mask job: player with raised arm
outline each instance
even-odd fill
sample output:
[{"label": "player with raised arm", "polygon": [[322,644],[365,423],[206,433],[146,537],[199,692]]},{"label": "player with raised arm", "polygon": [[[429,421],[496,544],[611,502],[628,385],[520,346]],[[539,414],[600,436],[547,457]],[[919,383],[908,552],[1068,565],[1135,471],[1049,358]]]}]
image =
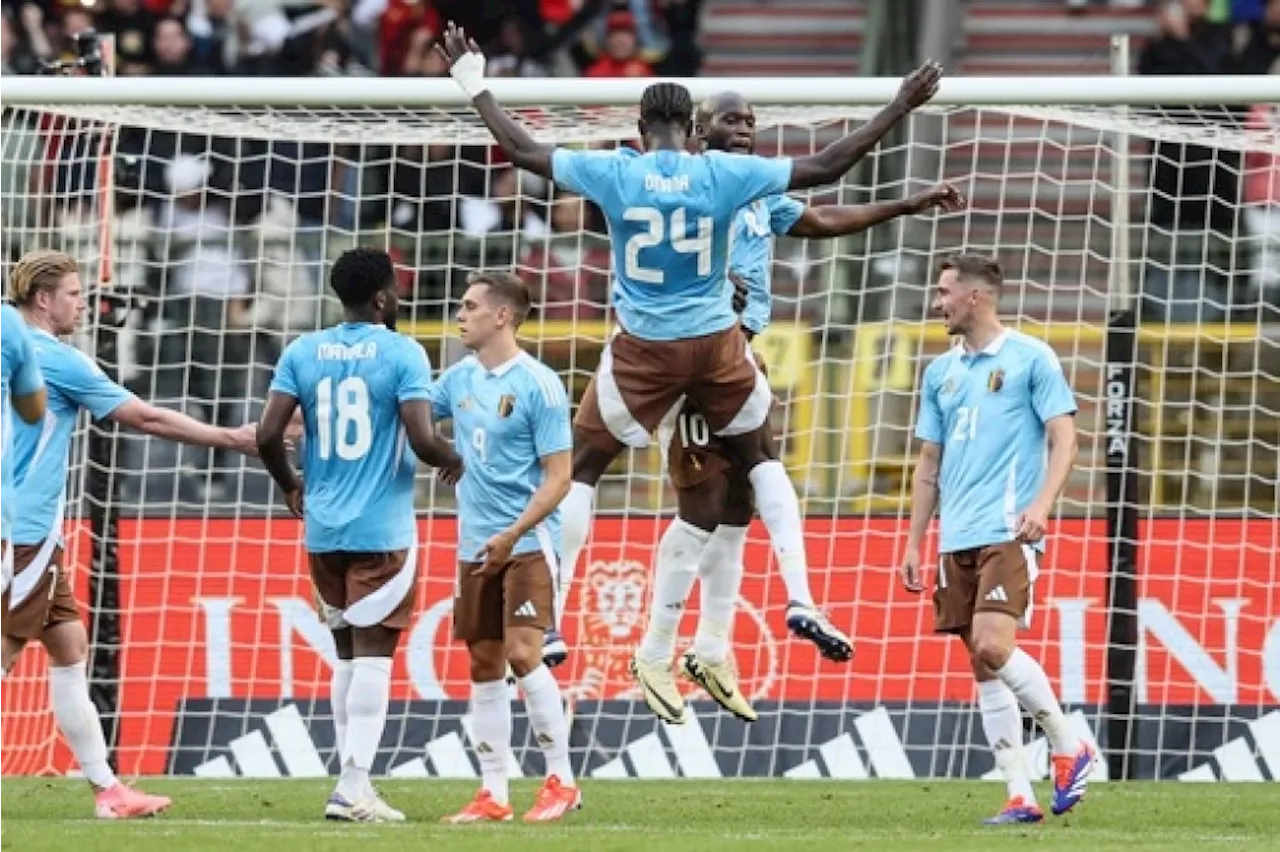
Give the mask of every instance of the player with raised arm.
[{"label": "player with raised arm", "polygon": [[37,638],[48,652],[50,699],[55,720],[95,793],[95,814],[102,819],[120,819],[154,815],[171,804],[168,797],[146,795],[121,783],[109,766],[107,749],[98,713],[89,696],[86,675],[88,640],[64,563],[62,531],[71,437],[82,408],[95,419],[107,419],[153,436],[209,448],[226,448],[256,455],[251,423],[237,429],[216,428],[174,411],[151,406],[108,378],[88,356],[57,338],[73,334],[87,308],[77,267],[69,255],[40,249],[23,256],[11,271],[10,295],[27,325],[48,393],[45,416],[36,424],[19,424],[14,432],[13,473],[16,484],[11,501],[14,511],[12,541],[15,574],[4,597],[3,656],[0,666],[7,674],[27,642]]},{"label": "player with raised arm", "polygon": [[[679,670],[725,708],[748,722],[757,716],[739,687],[729,656],[730,632],[742,575],[747,528],[754,513],[749,479],[694,405],[688,403],[676,416],[668,417],[658,431],[666,456],[668,473],[677,492],[678,512],[660,542],[656,596],[649,608],[647,629],[637,655],[656,665],[671,661],[681,616],[695,578],[701,578],[701,607],[694,647],[680,658]],[[734,231],[729,273],[746,292],[742,327],[749,340],[765,330],[771,319],[771,271],[774,235],[822,239],[851,235],[895,218],[938,208],[948,212],[960,209],[965,201],[953,187],[945,183],[898,201],[849,206],[837,205],[813,207],[785,195],[769,196],[739,211]],[[737,92],[718,93],[699,107],[694,128],[705,149],[750,155],[755,151],[756,125],[753,107]],[[816,609],[807,576],[783,566],[782,576],[788,596],[787,626],[793,633],[813,641],[825,657],[838,661],[848,659],[852,646]],[[685,554],[668,545],[668,536],[679,536],[682,525],[710,534],[700,554]],[[682,556],[672,566],[662,560],[674,551]]]},{"label": "player with raised arm", "polygon": [[12,448],[12,415],[15,411],[25,423],[34,424],[44,418],[47,396],[41,371],[27,328],[18,311],[12,305],[0,305],[0,579],[0,594],[8,590],[13,568],[10,539],[14,513],[14,487]]},{"label": "player with raised arm", "polygon": [[531,309],[529,292],[521,279],[509,273],[481,272],[470,276],[458,315],[460,337],[472,354],[445,371],[433,389],[434,417],[453,420],[455,441],[468,470],[458,487],[459,563],[454,603],[454,639],[466,643],[470,660],[473,740],[482,771],[482,787],[471,802],[444,823],[510,821],[508,767],[511,761],[512,714],[506,675],[508,665],[520,683],[535,739],[544,754],[547,776],[524,822],[555,822],[582,803],[569,761],[569,727],[559,686],[542,659],[543,634],[553,624],[560,529],[558,506],[569,488],[572,445],[568,397],[558,375],[518,347],[515,333]]},{"label": "player with raised arm", "polygon": [[[360,247],[343,253],[333,265],[329,282],[345,309],[342,324],[298,337],[280,356],[256,436],[264,465],[281,490],[292,513],[302,519],[311,575],[339,657],[332,674],[331,699],[341,772],[323,813],[327,819],[356,822],[400,822],[405,815],[386,804],[368,780],[387,715],[392,661],[402,631],[410,625],[417,573],[417,529],[414,505],[415,455],[454,482],[462,473],[461,460],[434,428],[430,409],[431,369],[425,350],[413,339],[396,333],[397,290],[393,264],[386,251]],[[303,413],[305,485],[287,458],[285,435],[298,407]]]},{"label": "player with raised arm", "polygon": [[[500,107],[485,84],[483,55],[461,30],[449,24],[442,48],[454,76],[510,161],[596,203],[608,219],[616,280],[613,296],[619,328],[602,353],[600,365],[582,400],[575,423],[573,482],[563,507],[564,535],[560,611],[580,552],[588,537],[596,483],[625,446],[644,447],[662,418],[684,397],[692,399],[750,476],[760,513],[784,569],[808,574],[803,531],[797,494],[772,445],[766,423],[772,401],[772,391],[750,355],[731,305],[727,266],[730,235],[737,210],[760,198],[838,181],[903,115],[926,102],[936,90],[942,69],[931,61],[911,75],[894,103],[854,133],[809,156],[793,159],[686,152],[694,111],[689,91],[667,81],[650,85],[641,96],[639,123],[645,154],[625,148],[609,151],[572,151],[538,143]],[[677,719],[679,695],[670,668],[632,664],[648,701],[664,718]],[[698,553],[707,536],[689,529],[681,547]]]},{"label": "player with raised arm", "polygon": [[966,647],[978,688],[984,730],[1010,794],[1003,810],[987,823],[1041,822],[1022,745],[1021,703],[1049,736],[1054,766],[1053,813],[1066,814],[1083,796],[1095,756],[1091,747],[1073,733],[1041,665],[1016,645],[1016,631],[1029,622],[1032,594],[1051,511],[1069,476],[1076,456],[1075,400],[1056,355],[1046,343],[1003,326],[997,313],[1003,282],[1000,265],[990,257],[960,254],[942,263],[933,306],[942,316],[948,332],[963,339],[924,370],[916,435],[923,443],[913,478],[910,532],[901,575],[906,589],[917,594],[923,590],[921,549],[936,506],[940,503],[940,553],[934,593],[935,631],[957,635]]}]

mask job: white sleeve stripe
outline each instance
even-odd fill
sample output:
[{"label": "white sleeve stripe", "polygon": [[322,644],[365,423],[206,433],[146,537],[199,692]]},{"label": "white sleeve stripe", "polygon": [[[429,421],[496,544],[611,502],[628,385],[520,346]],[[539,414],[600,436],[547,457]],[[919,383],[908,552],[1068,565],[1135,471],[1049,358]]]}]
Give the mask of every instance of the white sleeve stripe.
[{"label": "white sleeve stripe", "polygon": [[537,386],[543,397],[544,403],[549,407],[557,407],[567,402],[567,397],[564,389],[557,376],[539,362],[529,365],[529,371],[534,379]]}]

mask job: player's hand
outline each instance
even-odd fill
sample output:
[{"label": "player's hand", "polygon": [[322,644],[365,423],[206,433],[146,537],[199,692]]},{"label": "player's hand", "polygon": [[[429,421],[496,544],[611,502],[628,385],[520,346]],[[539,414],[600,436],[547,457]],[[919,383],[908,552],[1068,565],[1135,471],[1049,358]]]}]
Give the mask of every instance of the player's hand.
[{"label": "player's hand", "polygon": [[1049,509],[1033,502],[1019,517],[1014,536],[1020,541],[1029,544],[1033,544],[1042,540],[1046,532],[1048,524]]},{"label": "player's hand", "polygon": [[937,93],[943,73],[942,65],[931,58],[905,78],[895,99],[895,104],[908,111],[914,110],[925,104]]},{"label": "player's hand", "polygon": [[471,572],[473,576],[493,576],[499,571],[510,561],[513,549],[518,539],[510,530],[505,530],[491,537],[477,554],[475,558],[483,563]]},{"label": "player's hand", "polygon": [[304,518],[303,489],[300,483],[298,489],[284,493],[284,499],[287,507],[293,516],[300,520]]},{"label": "player's hand", "polygon": [[955,187],[948,183],[943,183],[914,195],[909,199],[914,213],[921,213],[934,208],[938,208],[944,212],[955,212],[963,209],[967,202],[965,198]]},{"label": "player's hand", "polygon": [[731,271],[727,274],[734,287],[731,304],[735,313],[741,314],[746,308],[748,301],[748,289],[746,281],[735,272]]},{"label": "player's hand", "polygon": [[439,480],[448,485],[453,486],[457,484],[463,476],[465,468],[460,456],[455,465],[439,468],[437,474]]},{"label": "player's hand", "polygon": [[475,41],[467,36],[464,29],[458,26],[452,21],[448,21],[442,40],[434,46],[438,53],[445,58],[451,68],[462,59],[470,54],[478,55],[483,63],[483,53]]},{"label": "player's hand", "polygon": [[227,432],[231,440],[231,448],[249,457],[258,457],[259,453],[257,442],[257,423],[250,422],[233,429],[228,429]]},{"label": "player's hand", "polygon": [[920,594],[924,589],[921,566],[921,556],[919,550],[915,548],[907,548],[900,571],[903,585],[906,590],[914,594]]}]

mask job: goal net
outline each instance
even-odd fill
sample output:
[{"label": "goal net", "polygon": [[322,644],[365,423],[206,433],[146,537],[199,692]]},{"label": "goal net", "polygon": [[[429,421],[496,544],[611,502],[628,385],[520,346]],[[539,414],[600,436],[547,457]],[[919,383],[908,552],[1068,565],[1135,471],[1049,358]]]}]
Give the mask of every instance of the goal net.
[{"label": "goal net", "polygon": [[[696,694],[688,725],[657,724],[640,700],[625,665],[641,634],[657,540],[675,505],[655,449],[628,453],[608,471],[565,621],[572,655],[557,675],[572,701],[573,756],[582,777],[981,777],[991,772],[965,653],[955,641],[931,635],[932,606],[899,588],[920,371],[950,343],[928,308],[937,259],[958,250],[996,253],[1009,279],[1003,305],[1008,323],[1053,345],[1080,403],[1080,459],[1053,520],[1052,539],[1023,646],[1045,664],[1080,735],[1128,755],[1141,778],[1280,779],[1280,537],[1277,484],[1280,431],[1280,160],[1275,81],[1196,94],[1206,106],[1175,108],[1163,82],[1103,80],[949,82],[939,103],[908,118],[838,186],[800,195],[814,205],[895,199],[945,178],[971,199],[964,212],[899,220],[851,238],[776,242],[773,324],[756,343],[770,365],[786,462],[803,498],[814,592],[858,646],[851,665],[829,664],[785,633],[783,588],[761,527],[753,526],[734,636],[737,668],[762,718],[747,727]],[[141,397],[221,425],[256,417],[281,347],[340,314],[324,283],[329,262],[352,245],[384,246],[396,260],[404,333],[420,340],[438,369],[463,355],[451,322],[469,270],[514,267],[533,287],[538,309],[522,330],[525,346],[559,371],[577,402],[609,333],[609,250],[599,210],[503,163],[470,109],[443,94],[451,82],[358,81],[376,105],[318,107],[336,84],[335,102],[358,103],[342,80],[270,81],[193,106],[163,81],[6,81],[2,158],[4,267],[37,246],[72,252],[105,300],[77,341]],[[124,773],[267,777],[320,775],[336,770],[327,687],[333,644],[313,612],[300,535],[258,463],[124,433],[76,443],[69,487],[68,558],[92,628],[94,689]],[[395,663],[393,705],[375,771],[400,777],[478,777],[470,746],[466,652],[448,637],[455,565],[453,493],[423,472],[418,485],[423,559],[415,619]],[[807,155],[857,126],[897,88],[889,81],[699,81],[695,95],[733,86],[758,102],[761,154]],[[632,141],[640,81],[611,81],[610,95],[583,81],[508,81],[521,117],[542,140],[604,147]],[[43,653],[31,647],[3,686],[4,773],[64,773],[74,767],[48,716]],[[1124,541],[1108,531],[1108,458],[1114,485],[1127,465],[1137,484],[1115,498],[1137,515],[1136,535]],[[1132,382],[1107,348],[1109,329],[1132,321],[1138,346]],[[537,774],[542,763],[517,703],[517,772]],[[1109,608],[1113,573],[1133,571],[1137,594]],[[1136,618],[1136,639],[1110,641],[1114,612]],[[1118,714],[1110,677],[1123,686],[1132,667],[1133,706]],[[1045,742],[1028,729],[1036,769],[1047,771]],[[104,547],[103,508],[118,518],[113,547]],[[682,625],[680,648],[692,637],[697,595]],[[393,107],[395,92],[438,106]],[[1115,742],[1116,720],[1132,722],[1126,743]],[[836,85],[846,105],[821,104]]]}]

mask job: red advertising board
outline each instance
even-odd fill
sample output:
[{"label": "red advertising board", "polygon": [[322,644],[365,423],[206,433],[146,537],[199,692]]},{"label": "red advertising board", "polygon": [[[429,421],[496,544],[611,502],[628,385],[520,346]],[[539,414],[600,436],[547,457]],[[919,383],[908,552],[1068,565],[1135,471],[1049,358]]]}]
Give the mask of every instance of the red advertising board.
[{"label": "red advertising board", "polygon": [[[297,523],[289,520],[158,520],[122,521],[120,554],[122,625],[119,761],[122,772],[149,774],[164,772],[177,703],[184,697],[303,698],[326,693],[325,632],[309,611],[311,596]],[[812,586],[835,622],[850,629],[858,649],[851,666],[822,662],[808,645],[789,639],[784,624],[785,595],[761,528],[753,528],[734,638],[743,685],[756,699],[928,703],[972,700],[966,655],[954,640],[931,635],[931,602],[901,590],[896,573],[906,526],[894,519],[809,520],[808,526]],[[1152,520],[1141,529],[1139,612],[1141,635],[1139,700],[1157,704],[1273,704],[1280,694],[1280,520]],[[566,632],[575,652],[558,676],[577,698],[625,698],[636,694],[624,667],[642,632],[651,563],[662,523],[653,519],[598,519],[570,601]],[[1042,660],[1069,704],[1104,701],[1106,545],[1102,521],[1067,520],[1059,524],[1035,596],[1035,614],[1022,646]],[[454,523],[448,519],[422,522],[417,615],[396,662],[394,691],[398,698],[467,698],[467,666],[463,650],[449,639],[454,578]],[[42,653],[29,650],[4,687],[3,770],[6,774],[65,770],[71,761],[56,741],[47,712]],[[696,591],[681,634],[691,637],[697,613]],[[81,538],[71,557],[83,566],[88,552]],[[87,586],[82,569],[76,575],[81,601]]]}]

